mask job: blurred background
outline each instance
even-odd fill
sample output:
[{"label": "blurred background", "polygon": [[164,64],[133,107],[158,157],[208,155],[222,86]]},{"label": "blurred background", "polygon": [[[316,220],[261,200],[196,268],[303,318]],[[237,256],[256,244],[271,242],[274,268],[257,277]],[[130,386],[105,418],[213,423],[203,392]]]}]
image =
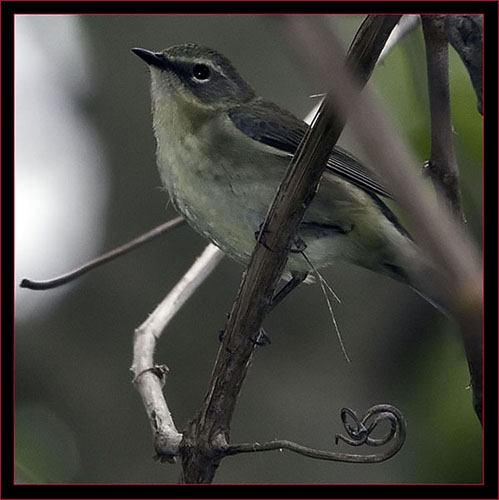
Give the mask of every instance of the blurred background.
[{"label": "blurred background", "polygon": [[[215,48],[229,57],[258,93],[304,118],[316,101],[308,97],[326,90],[312,81],[271,17],[244,15],[149,15],[15,16],[16,203],[16,376],[15,451],[17,483],[162,483],[178,481],[179,466],[154,462],[151,431],[140,399],[131,382],[132,334],[204,249],[205,241],[186,225],[58,290],[39,292],[18,289],[20,278],[46,279],[59,275],[175,216],[160,182],[155,163],[155,143],[151,127],[148,68],[129,49],[136,46],[157,50],[176,44],[195,42]],[[384,464],[349,465],[317,461],[287,452],[243,455],[224,459],[215,479],[219,483],[461,483],[482,481],[482,431],[472,409],[467,363],[457,327],[405,286],[359,268],[340,264],[322,272],[343,302],[332,305],[352,364],[344,359],[319,284],[300,287],[275,310],[264,324],[273,344],[256,350],[232,423],[231,442],[287,439],[318,448],[347,450],[346,446],[334,445],[334,433],[342,431],[339,410],[346,405],[361,414],[371,405],[385,402],[399,407],[408,422],[407,442],[400,453]],[[206,390],[219,343],[218,338],[238,289],[243,269],[226,258],[169,325],[156,351],[156,362],[168,364],[167,399],[178,429],[182,429],[198,408]],[[423,38],[419,27],[403,39],[376,69],[369,83],[422,165],[429,157],[429,118]],[[481,245],[482,167],[482,124],[469,78],[456,53],[450,48],[452,108],[465,211],[471,233]],[[326,20],[347,48],[364,16],[327,16]],[[358,142],[346,128],[339,143],[362,158]]]}]

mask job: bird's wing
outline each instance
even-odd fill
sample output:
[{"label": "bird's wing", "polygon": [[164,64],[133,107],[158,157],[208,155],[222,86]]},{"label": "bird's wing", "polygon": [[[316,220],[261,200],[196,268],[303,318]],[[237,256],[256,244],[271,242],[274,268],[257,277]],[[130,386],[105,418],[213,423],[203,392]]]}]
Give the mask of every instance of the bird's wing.
[{"label": "bird's wing", "polygon": [[[252,100],[251,105],[245,104],[229,109],[229,116],[233,124],[244,134],[254,140],[287,153],[294,154],[307,129],[308,125],[293,115],[274,104],[260,99]],[[362,189],[370,193],[392,198],[391,194],[388,190],[372,172],[365,167],[354,157],[343,149],[335,147],[328,160],[327,169]],[[279,117],[279,123],[275,118],[276,113]]]}]

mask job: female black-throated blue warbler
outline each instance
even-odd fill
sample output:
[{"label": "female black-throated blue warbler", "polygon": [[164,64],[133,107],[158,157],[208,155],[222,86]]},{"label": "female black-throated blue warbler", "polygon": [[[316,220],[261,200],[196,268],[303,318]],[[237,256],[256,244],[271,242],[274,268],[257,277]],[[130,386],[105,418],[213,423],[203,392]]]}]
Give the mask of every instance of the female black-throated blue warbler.
[{"label": "female black-throated blue warbler", "polygon": [[[255,244],[255,234],[263,221],[285,171],[307,128],[306,124],[287,111],[257,96],[251,87],[237,72],[229,60],[216,51],[193,44],[173,46],[159,53],[137,48],[131,50],[150,66],[153,126],[157,144],[157,161],[161,178],[175,206],[192,227],[237,261],[247,264]],[[306,245],[304,253],[290,253],[284,274],[304,276],[312,271],[339,261],[345,261],[384,274],[409,285],[435,305],[441,304],[441,292],[432,267],[390,210],[379,197],[391,197],[389,193],[376,177],[354,157],[340,148],[334,148],[317,192],[298,229],[298,238]]]}]

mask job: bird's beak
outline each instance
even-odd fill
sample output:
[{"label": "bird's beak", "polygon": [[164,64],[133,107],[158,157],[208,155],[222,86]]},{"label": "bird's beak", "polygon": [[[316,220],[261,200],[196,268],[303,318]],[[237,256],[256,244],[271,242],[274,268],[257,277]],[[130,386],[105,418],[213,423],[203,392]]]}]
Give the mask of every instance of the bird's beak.
[{"label": "bird's beak", "polygon": [[146,62],[146,63],[150,65],[155,66],[161,69],[166,69],[168,65],[168,61],[167,60],[162,53],[158,52],[153,52],[149,50],[141,48],[132,48],[131,51],[136,55]]}]

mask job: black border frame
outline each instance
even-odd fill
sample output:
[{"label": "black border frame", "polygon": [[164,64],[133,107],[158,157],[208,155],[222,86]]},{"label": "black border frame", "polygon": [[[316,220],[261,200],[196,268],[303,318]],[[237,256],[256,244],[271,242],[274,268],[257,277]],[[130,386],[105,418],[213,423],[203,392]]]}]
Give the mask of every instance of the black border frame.
[{"label": "black border frame", "polygon": [[[330,2],[324,1],[296,2],[198,2],[173,2],[137,1],[121,2],[80,1],[71,2],[1,1],[2,134],[1,205],[2,237],[2,328],[2,436],[2,471],[1,498],[180,498],[185,497],[252,498],[266,496],[270,498],[426,498],[498,498],[497,469],[497,328],[492,286],[497,290],[497,282],[489,270],[497,254],[497,239],[490,235],[497,227],[497,208],[491,208],[492,203],[497,201],[497,151],[491,130],[497,132],[497,57],[498,3],[490,1],[436,2],[429,1],[403,2]],[[295,13],[344,13],[484,13],[485,74],[484,125],[485,130],[484,209],[487,236],[484,240],[484,262],[487,266],[485,276],[485,311],[491,311],[487,318],[485,361],[485,401],[484,426],[485,431],[484,484],[480,485],[325,485],[321,484],[295,485],[96,485],[13,485],[14,467],[12,462],[13,396],[13,325],[14,303],[13,293],[14,279],[14,217],[13,202],[14,170],[13,165],[14,131],[14,81],[13,76],[14,14],[112,14],[139,13],[160,14],[205,13],[209,14],[230,13],[266,14]]]}]

